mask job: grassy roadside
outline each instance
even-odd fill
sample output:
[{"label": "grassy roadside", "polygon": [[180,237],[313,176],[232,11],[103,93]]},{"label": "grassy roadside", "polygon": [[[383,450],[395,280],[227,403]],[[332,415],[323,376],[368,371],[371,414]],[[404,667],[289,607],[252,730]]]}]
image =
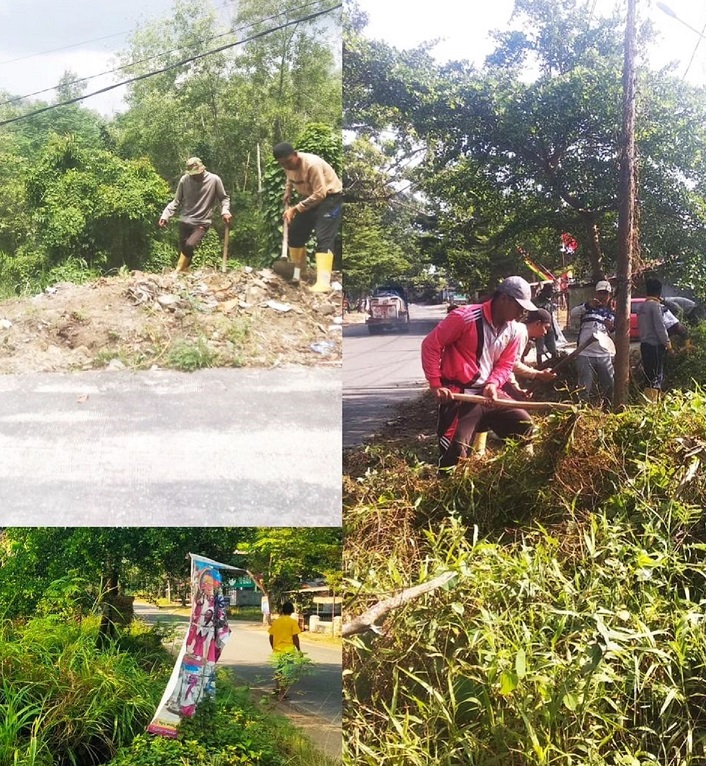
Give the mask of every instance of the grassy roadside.
[{"label": "grassy roadside", "polygon": [[345,567],[349,585],[348,612],[354,615],[384,597],[445,572],[455,573],[451,584],[390,613],[379,634],[365,633],[345,643],[345,764],[458,765],[644,766],[649,763],[694,766],[706,762],[706,599],[704,566],[706,485],[706,398],[700,389],[670,394],[657,405],[633,407],[618,415],[586,410],[541,419],[534,456],[513,445],[484,459],[472,458],[449,479],[439,479],[431,460],[435,451],[427,420],[430,401],[422,398],[373,444],[346,454],[344,484]]},{"label": "grassy roadside", "polygon": [[313,755],[322,766],[333,766],[336,762],[313,750],[311,741],[283,717],[270,711],[269,703],[260,704],[224,670],[220,672],[218,697],[214,703],[206,703],[193,720],[183,722],[178,740],[166,740],[144,734],[162,694],[173,665],[173,658],[162,645],[162,634],[138,622],[121,632],[117,639],[99,649],[97,645],[99,617],[93,616],[74,621],[52,616],[0,622],[0,765],[5,766],[84,766],[106,764],[145,766],[248,764],[255,766],[309,766]]}]

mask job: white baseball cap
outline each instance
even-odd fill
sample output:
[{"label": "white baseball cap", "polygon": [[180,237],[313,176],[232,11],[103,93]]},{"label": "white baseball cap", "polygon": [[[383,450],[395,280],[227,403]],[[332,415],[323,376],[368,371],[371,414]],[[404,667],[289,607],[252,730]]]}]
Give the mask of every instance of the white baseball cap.
[{"label": "white baseball cap", "polygon": [[596,283],[595,292],[607,292],[612,293],[612,288],[610,283],[606,280],[602,280]]},{"label": "white baseball cap", "polygon": [[507,295],[515,300],[525,311],[537,311],[537,306],[531,300],[531,288],[528,282],[519,276],[510,276],[503,280],[497,288],[497,292]]}]

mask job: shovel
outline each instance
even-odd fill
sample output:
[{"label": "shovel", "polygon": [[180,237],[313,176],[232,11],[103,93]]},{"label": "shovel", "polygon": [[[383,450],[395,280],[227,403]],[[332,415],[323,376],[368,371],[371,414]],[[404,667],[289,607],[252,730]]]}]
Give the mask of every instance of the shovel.
[{"label": "shovel", "polygon": [[589,346],[596,342],[605,350],[614,355],[615,351],[613,342],[606,333],[594,333],[568,355],[564,357],[555,365],[551,369],[555,372],[565,366]]},{"label": "shovel", "polygon": [[225,273],[227,268],[227,264],[229,249],[229,245],[230,223],[225,223],[224,239],[224,243],[223,250],[221,271]]}]

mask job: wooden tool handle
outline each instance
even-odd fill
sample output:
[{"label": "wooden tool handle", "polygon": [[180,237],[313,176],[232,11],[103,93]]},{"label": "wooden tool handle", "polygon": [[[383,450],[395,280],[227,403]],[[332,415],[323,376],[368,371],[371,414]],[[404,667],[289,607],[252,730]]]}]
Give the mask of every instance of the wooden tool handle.
[{"label": "wooden tool handle", "polygon": [[224,233],[224,240],[222,260],[222,266],[221,271],[226,272],[229,248],[230,223],[226,223]]},{"label": "wooden tool handle", "polygon": [[[528,400],[523,401],[499,398],[493,402],[493,406],[508,408],[518,408],[528,410],[538,410],[545,409],[568,410],[572,409],[575,405],[567,403],[555,402],[544,402]],[[478,395],[471,394],[453,393],[453,400],[489,405],[489,401],[486,397]]]},{"label": "wooden tool handle", "polygon": [[284,219],[283,226],[283,236],[282,243],[281,258],[287,259],[288,255],[288,222]]}]

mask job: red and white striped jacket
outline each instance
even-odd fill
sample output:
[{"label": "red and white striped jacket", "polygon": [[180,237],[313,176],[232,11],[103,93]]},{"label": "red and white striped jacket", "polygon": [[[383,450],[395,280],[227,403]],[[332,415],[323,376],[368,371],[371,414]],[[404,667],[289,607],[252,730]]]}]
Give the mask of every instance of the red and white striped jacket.
[{"label": "red and white striped jacket", "polygon": [[422,343],[422,365],[426,379],[432,387],[447,386],[478,391],[491,382],[500,388],[507,382],[520,351],[521,335],[519,324],[513,320],[496,329],[492,323],[491,300],[481,304],[459,307],[447,315]]}]

